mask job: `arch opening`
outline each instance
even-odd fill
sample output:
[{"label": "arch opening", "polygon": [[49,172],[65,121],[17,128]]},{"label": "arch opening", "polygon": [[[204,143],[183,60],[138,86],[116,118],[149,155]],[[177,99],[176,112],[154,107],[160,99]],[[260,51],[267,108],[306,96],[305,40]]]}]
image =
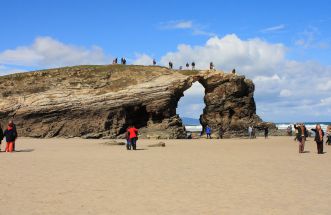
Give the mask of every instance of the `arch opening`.
[{"label": "arch opening", "polygon": [[185,91],[184,90],[184,94],[180,99],[177,106],[176,112],[179,116],[181,118],[182,122],[186,129],[188,138],[196,138],[200,136],[203,129],[203,127],[200,121],[200,117],[203,113],[203,111],[206,105],[205,104],[204,99],[205,93],[205,89],[203,85],[197,81],[195,82],[194,82],[190,88]]}]

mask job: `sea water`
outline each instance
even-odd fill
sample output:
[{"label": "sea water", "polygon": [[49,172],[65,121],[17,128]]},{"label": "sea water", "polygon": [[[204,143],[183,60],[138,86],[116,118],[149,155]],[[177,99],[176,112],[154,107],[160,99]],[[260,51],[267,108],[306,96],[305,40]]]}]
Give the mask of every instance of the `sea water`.
[{"label": "sea water", "polygon": [[[316,127],[316,124],[320,124],[322,129],[323,129],[325,132],[328,125],[331,125],[331,122],[306,122],[304,123],[307,129],[311,129]],[[200,125],[185,125],[186,130],[192,132],[201,132],[202,130],[202,126]],[[292,127],[293,132],[294,130],[294,124],[292,123],[275,123],[277,128],[279,129],[286,130],[289,125],[293,126]]]},{"label": "sea water", "polygon": [[[331,125],[331,122],[304,122],[305,125],[308,130],[309,130],[316,127],[317,124],[320,124],[322,129],[325,131],[326,131],[328,125]],[[292,127],[292,130],[294,130],[294,123],[276,123],[277,128],[279,129],[286,130],[289,125],[293,126]]]}]

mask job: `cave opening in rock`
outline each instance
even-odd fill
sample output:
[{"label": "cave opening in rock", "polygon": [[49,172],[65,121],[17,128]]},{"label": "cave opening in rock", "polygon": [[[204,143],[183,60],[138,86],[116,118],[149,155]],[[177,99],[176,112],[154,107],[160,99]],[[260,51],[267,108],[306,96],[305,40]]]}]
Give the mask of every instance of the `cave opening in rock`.
[{"label": "cave opening in rock", "polygon": [[193,83],[191,87],[184,92],[184,96],[180,98],[176,111],[176,112],[180,117],[188,132],[199,134],[202,130],[203,128],[200,122],[200,117],[203,113],[203,109],[205,108],[204,98],[205,94],[205,89],[202,84],[197,81]]},{"label": "cave opening in rock", "polygon": [[120,134],[125,133],[125,132],[130,125],[134,125],[135,127],[139,129],[147,126],[148,116],[147,109],[146,111],[146,106],[140,105],[135,105],[137,106],[132,106],[124,107],[125,119],[125,123],[121,129],[120,132]]}]

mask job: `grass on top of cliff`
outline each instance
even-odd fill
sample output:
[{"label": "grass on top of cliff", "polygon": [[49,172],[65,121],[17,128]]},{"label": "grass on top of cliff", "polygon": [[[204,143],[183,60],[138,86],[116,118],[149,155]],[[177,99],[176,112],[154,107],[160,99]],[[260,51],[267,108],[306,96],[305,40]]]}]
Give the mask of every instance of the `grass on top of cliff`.
[{"label": "grass on top of cliff", "polygon": [[[79,66],[65,67],[13,74],[4,76],[0,76],[0,89],[1,93],[0,96],[4,97],[8,97],[12,95],[23,95],[42,92],[53,89],[90,89],[99,90],[101,94],[105,92],[112,92],[120,90],[132,85],[150,81],[162,75],[168,75],[174,72],[165,67],[155,66],[122,65],[121,65],[81,65]],[[189,75],[188,71],[180,71],[181,74],[185,75]]]}]

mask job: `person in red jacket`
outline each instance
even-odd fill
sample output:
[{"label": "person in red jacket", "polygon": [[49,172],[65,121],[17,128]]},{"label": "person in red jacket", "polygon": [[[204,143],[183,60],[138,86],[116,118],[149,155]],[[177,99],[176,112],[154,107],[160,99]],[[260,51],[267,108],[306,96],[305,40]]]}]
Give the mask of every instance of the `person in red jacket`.
[{"label": "person in red jacket", "polygon": [[16,139],[17,136],[16,129],[14,129],[14,127],[13,123],[9,123],[7,128],[4,132],[4,136],[5,136],[7,144],[6,146],[6,150],[4,151],[9,152],[13,152],[14,143]]},{"label": "person in red jacket", "polygon": [[0,123],[0,153],[1,151],[1,143],[4,137],[3,132],[1,125]]},{"label": "person in red jacket", "polygon": [[138,128],[137,130],[134,126],[130,126],[128,130],[130,142],[130,146],[131,145],[133,150],[136,150],[136,145],[138,137]]}]

